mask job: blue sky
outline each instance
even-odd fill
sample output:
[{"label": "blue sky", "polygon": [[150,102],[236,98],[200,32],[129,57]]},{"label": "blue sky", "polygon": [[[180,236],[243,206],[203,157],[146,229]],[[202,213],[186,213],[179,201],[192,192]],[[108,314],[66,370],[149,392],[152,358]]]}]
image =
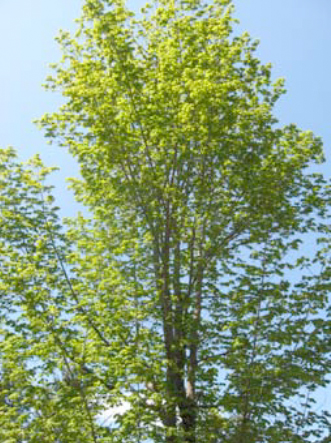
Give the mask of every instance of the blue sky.
[{"label": "blue sky", "polygon": [[[77,168],[75,163],[66,152],[54,146],[48,146],[41,132],[32,124],[32,120],[41,116],[44,112],[56,109],[61,102],[61,97],[44,91],[41,86],[49,70],[47,64],[58,61],[60,54],[54,38],[60,28],[70,30],[74,29],[73,19],[78,17],[83,0],[0,0],[0,147],[14,146],[18,151],[22,159],[26,159],[38,151],[47,164],[60,166],[61,172],[56,173],[53,178],[56,189],[56,196],[62,208],[62,214],[67,216],[74,215],[77,205],[73,204],[72,196],[66,191],[65,177],[77,175]],[[330,123],[331,91],[331,0],[235,0],[237,11],[236,15],[241,21],[240,30],[248,31],[252,37],[260,39],[258,54],[263,62],[271,62],[274,67],[274,77],[285,77],[288,92],[281,100],[276,109],[277,116],[282,124],[293,122],[303,129],[311,129],[324,140],[327,162],[321,170],[330,178],[331,154],[331,132]],[[138,0],[129,0],[129,4],[134,9],[138,9],[146,1]],[[319,399],[323,405],[326,398],[322,393]]]}]

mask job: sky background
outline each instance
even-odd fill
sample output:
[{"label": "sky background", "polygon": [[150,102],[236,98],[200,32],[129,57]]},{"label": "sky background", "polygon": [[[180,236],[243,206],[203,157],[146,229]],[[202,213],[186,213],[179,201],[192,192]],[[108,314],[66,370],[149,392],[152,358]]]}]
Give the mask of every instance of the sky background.
[{"label": "sky background", "polygon": [[[26,159],[38,152],[47,164],[60,166],[61,171],[53,175],[53,182],[56,186],[55,194],[65,216],[74,215],[77,208],[70,193],[66,190],[65,177],[78,175],[78,169],[75,163],[63,149],[47,145],[42,133],[31,122],[47,111],[55,110],[61,103],[61,97],[43,90],[41,85],[50,72],[48,65],[59,60],[60,53],[54,38],[60,29],[74,30],[73,20],[79,16],[82,0],[0,0],[0,147],[13,146],[17,149],[21,158]],[[295,123],[303,129],[312,130],[323,139],[327,161],[321,169],[329,178],[331,167],[331,138],[330,117],[331,95],[331,0],[235,0],[236,16],[241,22],[239,29],[250,33],[252,37],[260,40],[258,55],[262,62],[272,62],[274,78],[285,77],[288,93],[282,97],[276,108],[276,115],[282,124]],[[127,2],[133,9],[137,10],[146,2],[141,0],[131,0]],[[327,400],[327,392],[319,394],[319,406],[326,406]]]}]

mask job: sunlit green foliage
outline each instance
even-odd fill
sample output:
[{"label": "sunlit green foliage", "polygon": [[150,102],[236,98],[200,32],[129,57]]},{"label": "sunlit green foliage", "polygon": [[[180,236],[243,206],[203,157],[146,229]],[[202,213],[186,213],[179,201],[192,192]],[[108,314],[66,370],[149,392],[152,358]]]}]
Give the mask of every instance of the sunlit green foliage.
[{"label": "sunlit green foliage", "polygon": [[[232,443],[321,441],[330,429],[329,415],[314,405],[314,390],[327,385],[330,363],[328,296],[330,288],[330,229],[328,225],[330,189],[325,179],[309,167],[324,160],[320,139],[291,125],[281,128],[273,114],[273,107],[283,90],[283,81],[272,82],[270,65],[262,65],[255,55],[256,45],[247,34],[234,35],[231,1],[172,0],[153,2],[137,17],[119,0],[86,0],[76,36],[63,32],[58,39],[63,52],[63,61],[54,67],[56,73],[47,80],[46,88],[62,91],[66,103],[56,112],[44,115],[39,121],[48,138],[67,148],[79,163],[82,178],[70,180],[77,200],[87,207],[88,215],[60,223],[47,181],[48,170],[36,157],[29,165],[19,165],[12,150],[1,151],[0,187],[0,276],[2,335],[1,353],[0,438],[7,442],[103,442]],[[99,418],[124,405],[129,407],[112,421]]]}]

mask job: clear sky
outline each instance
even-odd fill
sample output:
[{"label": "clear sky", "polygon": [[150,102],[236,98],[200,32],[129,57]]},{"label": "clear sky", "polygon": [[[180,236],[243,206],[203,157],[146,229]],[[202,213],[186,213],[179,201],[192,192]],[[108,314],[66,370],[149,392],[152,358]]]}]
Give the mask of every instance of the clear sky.
[{"label": "clear sky", "polygon": [[[65,177],[77,175],[77,168],[66,152],[56,147],[47,145],[41,132],[32,124],[32,120],[39,117],[45,112],[56,108],[61,102],[61,98],[42,89],[41,85],[49,71],[47,67],[49,63],[55,62],[61,57],[54,38],[60,28],[69,30],[74,29],[73,19],[78,17],[83,0],[0,0],[0,147],[13,146],[18,150],[21,157],[25,159],[38,151],[47,164],[60,166],[61,171],[53,176],[56,187],[56,196],[62,208],[62,215],[73,215],[76,207],[70,194],[65,190]],[[285,77],[288,92],[281,100],[276,110],[277,116],[282,124],[293,122],[303,129],[311,129],[324,140],[327,163],[323,167],[324,173],[330,178],[331,154],[331,132],[330,123],[331,91],[331,0],[235,0],[237,11],[236,16],[241,20],[240,29],[249,31],[252,37],[261,40],[258,54],[263,62],[273,62],[275,77]],[[142,0],[129,0],[130,7],[136,10],[146,2]]]}]

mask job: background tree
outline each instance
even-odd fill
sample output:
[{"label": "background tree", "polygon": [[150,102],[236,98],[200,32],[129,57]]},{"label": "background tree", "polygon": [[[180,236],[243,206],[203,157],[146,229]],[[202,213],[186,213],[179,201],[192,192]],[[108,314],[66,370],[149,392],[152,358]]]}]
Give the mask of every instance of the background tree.
[{"label": "background tree", "polygon": [[[86,0],[76,36],[62,33],[59,39],[64,58],[48,82],[49,89],[59,89],[67,100],[60,110],[39,120],[47,135],[69,149],[81,167],[81,180],[71,180],[77,199],[87,207],[90,215],[69,221],[63,233],[45,181],[47,171],[36,158],[33,164],[40,172],[16,164],[11,151],[5,151],[2,192],[3,257],[1,275],[4,297],[3,379],[7,390],[24,389],[25,403],[2,397],[3,431],[8,441],[36,441],[41,430],[46,441],[116,442],[158,441],[163,442],[295,442],[320,441],[330,426],[327,412],[313,410],[315,388],[326,385],[330,368],[329,321],[327,307],[330,284],[328,208],[330,189],[321,175],[309,171],[309,165],[323,160],[321,141],[309,132],[301,132],[294,124],[281,129],[271,110],[283,91],[282,81],[272,84],[270,66],[262,65],[254,54],[257,45],[247,35],[233,36],[232,6],[228,0],[216,0],[207,4],[198,0],[157,1],[146,7],[141,18],[134,17],[122,1]],[[102,426],[98,413],[125,403],[129,406],[112,427]],[[315,243],[313,252],[301,245],[304,239]],[[12,422],[23,424],[22,438]],[[7,373],[14,364],[20,369]]]}]

